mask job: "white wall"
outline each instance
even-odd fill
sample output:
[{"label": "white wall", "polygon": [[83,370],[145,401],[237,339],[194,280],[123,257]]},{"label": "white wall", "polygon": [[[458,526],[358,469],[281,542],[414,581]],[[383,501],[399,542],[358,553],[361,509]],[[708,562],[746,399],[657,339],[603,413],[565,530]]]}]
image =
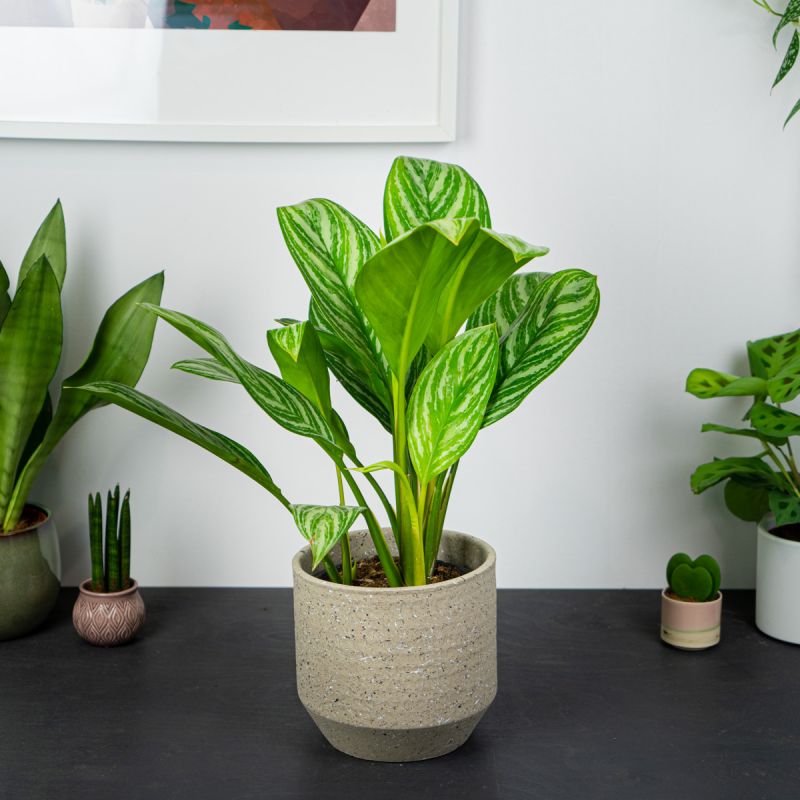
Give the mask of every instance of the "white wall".
[{"label": "white wall", "polygon": [[[64,365],[71,372],[81,360],[105,306],[126,288],[156,270],[167,268],[165,302],[220,327],[245,356],[268,364],[264,333],[276,316],[303,316],[307,293],[282,244],[273,208],[316,195],[332,197],[378,228],[383,179],[394,155],[403,152],[459,162],[475,174],[489,197],[496,227],[553,248],[539,268],[584,267],[598,274],[604,297],[599,318],[584,345],[513,416],[483,432],[461,469],[448,523],[490,539],[498,550],[499,583],[516,587],[639,587],[660,585],[665,558],[677,549],[717,554],[728,586],[753,585],[754,532],[725,513],[719,493],[695,499],[687,487],[693,465],[730,449],[729,443],[698,434],[702,421],[736,419],[738,402],[703,403],[682,393],[685,374],[694,366],[741,369],[743,341],[798,326],[798,122],[782,133],[782,118],[795,100],[790,87],[768,93],[779,59],[768,42],[773,21],[747,0],[614,0],[555,3],[542,0],[463,0],[459,141],[452,144],[401,146],[230,146],[0,141],[0,257],[13,271],[41,217],[59,195],[68,215],[70,271],[65,292],[67,335]],[[283,508],[240,474],[183,441],[114,407],[95,412],[71,431],[35,493],[55,510],[62,537],[66,583],[74,584],[89,573],[84,516],[87,492],[120,482],[134,491],[134,572],[145,585],[287,585],[290,557],[301,542]],[[159,326],[154,351],[140,387],[249,445],[264,461],[290,498],[306,502],[335,502],[334,476],[324,457],[264,419],[238,388],[214,385],[167,370],[170,363],[195,351],[167,326]],[[387,453],[379,427],[344,399],[339,403],[365,460]]]}]

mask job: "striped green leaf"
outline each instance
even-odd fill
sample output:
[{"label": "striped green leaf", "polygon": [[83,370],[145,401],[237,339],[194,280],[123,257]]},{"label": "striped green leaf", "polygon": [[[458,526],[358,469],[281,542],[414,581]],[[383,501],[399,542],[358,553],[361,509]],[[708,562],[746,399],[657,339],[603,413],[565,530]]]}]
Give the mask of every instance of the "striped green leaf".
[{"label": "striped green leaf", "polygon": [[800,435],[800,415],[781,409],[766,403],[756,403],[750,411],[749,418],[752,425],[758,432],[770,437],[786,437]]},{"label": "striped green leaf", "polygon": [[701,399],[729,396],[762,396],[766,394],[768,384],[760,377],[742,377],[704,368],[696,368],[691,371],[687,377],[685,391]]},{"label": "striped green leaf", "polygon": [[481,427],[488,401],[495,383],[499,357],[498,338],[493,325],[472,330],[461,335],[441,349],[422,372],[410,400],[408,414],[408,447],[420,484],[426,484],[461,458],[471,445]]},{"label": "striped green leaf", "polygon": [[462,168],[456,165],[418,158],[398,157],[393,163],[387,178],[384,195],[384,221],[386,238],[390,241],[427,222],[445,218],[477,218],[483,227],[491,228],[491,221],[487,201],[478,183]]},{"label": "striped green leaf", "polygon": [[291,432],[339,447],[336,435],[328,423],[317,409],[307,398],[281,378],[259,369],[237,355],[220,332],[202,322],[182,313],[149,304],[145,306],[178,330],[233,373],[254,401],[277,423]]},{"label": "striped green leaf", "polygon": [[396,239],[367,262],[358,276],[355,289],[358,302],[376,333],[394,375],[403,381],[412,361],[428,335],[435,318],[440,297],[480,230],[478,219],[442,220],[424,224]]},{"label": "striped green leaf", "polygon": [[98,381],[112,381],[133,385],[137,383],[148,360],[152,344],[156,320],[154,316],[143,309],[141,304],[160,302],[165,278],[162,271],[139,283],[115,301],[106,312],[100,324],[90,351],[82,366],[62,382],[62,392],[52,420],[39,444],[25,464],[17,482],[8,514],[13,518],[20,514],[34,482],[53,450],[70,428],[87,413],[104,402],[96,396],[74,389],[82,384]]},{"label": "striped green leaf", "polygon": [[550,275],[549,273],[535,272],[513,275],[507,279],[500,289],[480,305],[469,318],[467,325],[467,329],[475,328],[494,323],[497,328],[498,336],[503,337],[523,311],[533,294],[537,286]]},{"label": "striped green leaf", "polygon": [[500,341],[500,362],[497,381],[486,411],[484,426],[492,424],[514,410],[534,388],[560,366],[588,333],[598,312],[600,298],[595,276],[581,270],[573,269],[558,272],[540,282],[525,309]]},{"label": "striped green leaf", "polygon": [[2,327],[3,323],[11,304],[11,299],[9,293],[10,282],[7,274],[3,266],[2,262],[0,262],[0,330]]},{"label": "striped green leaf", "polygon": [[785,55],[775,79],[772,88],[774,88],[788,73],[794,65],[800,48],[800,34],[795,30]]},{"label": "striped green leaf", "polygon": [[768,498],[769,508],[775,516],[776,525],[780,526],[792,524],[796,524],[800,522],[800,500],[797,496],[784,493],[778,490],[769,492]]},{"label": "striped green leaf", "polygon": [[208,379],[239,384],[239,380],[233,372],[213,359],[209,358],[201,358],[197,359],[186,359],[174,363],[170,368]]},{"label": "striped green leaf", "polygon": [[236,468],[266,489],[288,508],[290,505],[265,468],[249,450],[224,435],[195,423],[157,400],[125,384],[110,382],[95,382],[78,387],[83,391],[94,394],[106,403],[113,403],[192,442]]},{"label": "striped green leaf", "polygon": [[697,494],[702,492],[726,479],[735,477],[738,482],[752,486],[772,487],[781,486],[780,477],[766,464],[758,457],[732,457],[719,459],[701,465],[695,470],[690,479],[692,491]]},{"label": "striped green leaf", "polygon": [[53,271],[60,289],[63,284],[66,272],[66,237],[63,211],[60,201],[57,201],[39,228],[23,258],[18,275],[17,289],[21,285],[37,262],[42,256],[46,257]]},{"label": "striped green leaf", "polygon": [[42,256],[30,269],[26,279],[18,288],[0,333],[0,446],[0,520],[4,521],[0,529],[9,530],[5,523],[21,456],[47,395],[49,384],[57,368],[60,359],[62,343],[62,316],[59,285],[46,257]]},{"label": "striped green leaf", "polygon": [[310,505],[292,504],[291,510],[296,524],[301,534],[309,541],[313,559],[312,570],[316,568],[341,538],[346,535],[360,514],[367,510],[363,507]]},{"label": "striped green leaf", "polygon": [[786,25],[800,20],[800,0],[789,0],[782,16],[777,25],[772,38],[774,46],[777,46],[777,37]]}]

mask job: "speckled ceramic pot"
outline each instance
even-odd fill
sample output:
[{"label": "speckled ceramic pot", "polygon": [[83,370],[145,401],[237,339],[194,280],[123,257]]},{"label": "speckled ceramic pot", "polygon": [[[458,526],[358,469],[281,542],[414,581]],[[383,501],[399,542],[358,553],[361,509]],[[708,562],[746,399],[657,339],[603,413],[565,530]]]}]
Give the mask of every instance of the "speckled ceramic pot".
[{"label": "speckled ceramic pot", "polygon": [[[299,698],[327,740],[340,751],[362,759],[401,762],[434,758],[456,749],[465,742],[495,697],[497,684],[495,552],[480,539],[445,530],[439,558],[471,570],[461,577],[423,587],[377,589],[334,584],[311,575],[310,549],[303,548],[293,559],[297,683]],[[351,533],[351,546],[355,559],[375,553],[367,531]]]},{"label": "speckled ceramic pot", "polygon": [[73,621],[76,632],[86,641],[96,646],[109,647],[123,644],[133,639],[145,622],[145,606],[138,589],[138,583],[134,580],[129,588],[123,591],[111,593],[97,593],[88,589],[92,581],[86,580],[80,585],[79,596],[73,608]]},{"label": "speckled ceramic pot", "polygon": [[48,617],[56,602],[60,586],[60,556],[57,532],[49,512],[38,506],[34,506],[45,518],[30,527],[8,534],[0,534],[0,641],[21,636],[35,629]]},{"label": "speckled ceramic pot", "polygon": [[666,589],[662,591],[661,612],[661,640],[679,649],[690,650],[706,649],[715,645],[720,641],[722,602],[722,592],[718,592],[716,599],[705,602],[691,602],[668,596]]}]

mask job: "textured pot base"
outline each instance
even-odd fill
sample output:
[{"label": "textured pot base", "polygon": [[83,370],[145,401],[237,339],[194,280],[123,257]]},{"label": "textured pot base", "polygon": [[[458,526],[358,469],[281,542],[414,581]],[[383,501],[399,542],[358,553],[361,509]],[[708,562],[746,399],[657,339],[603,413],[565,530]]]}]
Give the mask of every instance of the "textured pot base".
[{"label": "textured pot base", "polygon": [[472,733],[483,715],[483,711],[454,722],[429,728],[399,730],[358,727],[324,718],[306,709],[328,742],[336,749],[348,755],[364,760],[388,762],[409,762],[435,758],[454,751],[464,744]]}]

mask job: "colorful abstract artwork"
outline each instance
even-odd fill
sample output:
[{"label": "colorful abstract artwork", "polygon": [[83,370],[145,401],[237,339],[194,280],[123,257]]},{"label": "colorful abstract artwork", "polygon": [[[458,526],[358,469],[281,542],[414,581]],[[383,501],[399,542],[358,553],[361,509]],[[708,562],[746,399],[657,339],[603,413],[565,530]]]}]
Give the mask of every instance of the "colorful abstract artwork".
[{"label": "colorful abstract artwork", "polygon": [[224,29],[233,30],[337,31],[394,31],[396,24],[396,0],[48,0],[21,3],[16,0],[0,0],[0,26],[187,29],[202,30]]}]

